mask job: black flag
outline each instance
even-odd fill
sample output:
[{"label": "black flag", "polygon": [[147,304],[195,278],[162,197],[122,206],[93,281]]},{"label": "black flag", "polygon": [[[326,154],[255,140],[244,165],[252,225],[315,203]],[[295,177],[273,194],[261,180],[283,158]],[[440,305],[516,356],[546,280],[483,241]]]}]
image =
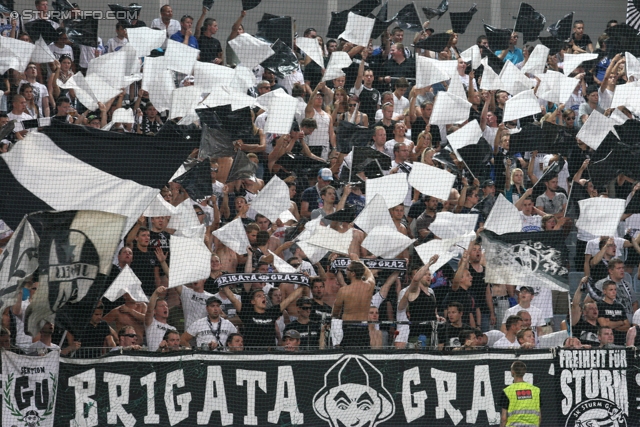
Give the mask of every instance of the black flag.
[{"label": "black flag", "polygon": [[422,8],[423,12],[425,15],[427,19],[431,19],[437,16],[439,20],[447,11],[449,6],[449,1],[447,0],[442,0],[442,1],[438,7],[434,9],[435,8]]},{"label": "black flag", "polygon": [[523,33],[523,43],[536,40],[546,24],[546,18],[538,12],[529,4],[522,2],[520,6],[514,29],[514,31]]},{"label": "black flag", "polygon": [[381,4],[381,0],[362,0],[356,4],[349,9],[352,12],[362,16],[366,16],[373,12],[373,10]]},{"label": "black flag", "polygon": [[369,18],[374,18],[375,21],[371,36],[372,39],[376,39],[382,35],[386,31],[388,27],[394,20],[388,20],[388,2],[386,2],[380,9],[376,15],[369,14]]},{"label": "black flag", "polygon": [[415,6],[413,3],[410,3],[405,6],[394,16],[394,20],[397,21],[397,25],[401,28],[405,30],[414,30],[422,28],[422,24]]},{"label": "black flag", "polygon": [[485,35],[486,35],[490,48],[494,51],[501,51],[509,48],[509,43],[511,35],[514,32],[510,29],[501,29],[485,24],[484,25]]},{"label": "black flag", "polygon": [[231,168],[229,172],[227,180],[225,183],[229,183],[237,180],[244,179],[249,179],[254,177],[257,169],[257,164],[253,163],[247,156],[243,151],[238,151],[234,160]]},{"label": "black flag", "polygon": [[366,146],[370,145],[372,136],[376,130],[362,126],[343,120],[339,124],[336,134],[337,138],[337,148],[340,153],[348,154],[354,146]]},{"label": "black flag", "polygon": [[548,27],[547,31],[554,37],[558,40],[566,42],[570,40],[571,36],[571,32],[573,24],[573,18],[574,12],[571,12],[558,21],[554,24]]},{"label": "black flag", "polygon": [[69,20],[65,21],[65,26],[64,28],[68,38],[75,44],[89,46],[94,48],[98,46],[98,20],[92,17],[86,17],[88,18]]},{"label": "black flag", "polygon": [[35,19],[37,20],[26,22],[24,23],[24,27],[27,33],[28,33],[32,40],[37,40],[41,37],[44,39],[45,43],[50,44],[56,42],[59,37],[57,30],[53,26],[50,21],[39,19]]},{"label": "black flag", "polygon": [[489,163],[492,155],[492,151],[491,147],[485,139],[482,136],[477,143],[468,145],[459,149],[458,152],[464,161],[471,174],[481,182],[490,178],[490,168]]},{"label": "black flag", "polygon": [[340,12],[331,12],[331,18],[326,37],[330,40],[330,38],[337,39],[345,30],[348,19],[348,15],[351,10],[344,10]]},{"label": "black flag", "polygon": [[108,4],[108,6],[112,11],[116,13],[116,17],[118,21],[126,26],[131,26],[133,20],[137,20],[139,18],[139,14],[142,8],[142,6],[133,3],[129,6],[125,6],[118,4]]},{"label": "black flag", "polygon": [[434,52],[440,52],[444,50],[449,43],[452,35],[448,33],[439,33],[437,34],[433,34],[425,39],[421,40],[414,44],[415,47],[428,50]]},{"label": "black flag", "polygon": [[172,181],[181,184],[191,199],[196,200],[202,200],[211,195],[213,191],[211,184],[211,172],[210,163],[207,158],[189,169],[188,171],[176,178]]},{"label": "black flag", "polygon": [[490,231],[486,230],[481,233],[483,246],[487,260],[485,281],[493,283],[508,283],[515,286],[545,286],[558,291],[568,291],[567,249],[562,231],[551,231],[532,233],[525,232],[519,233],[509,233],[498,235]]},{"label": "black flag", "polygon": [[478,11],[475,2],[472,7],[466,12],[450,12],[450,16],[452,27],[453,32],[460,34],[464,34],[468,25],[471,22],[473,15]]},{"label": "black flag", "polygon": [[112,266],[112,259],[119,243],[126,219],[119,215],[95,211],[66,211],[62,212],[42,212],[29,215],[28,220],[40,238],[38,254],[39,270],[39,288],[25,314],[25,330],[34,336],[39,332],[45,321],[52,321],[63,330],[67,330],[75,335],[79,334],[89,325],[89,321],[96,305],[106,289],[106,279]]},{"label": "black flag", "polygon": [[242,9],[245,11],[253,9],[258,6],[261,2],[261,0],[242,0]]},{"label": "black flag", "polygon": [[[492,50],[482,45],[481,50],[481,57],[483,58],[488,57],[488,64],[496,74],[500,74],[501,71],[504,66],[504,62],[494,54]],[[480,66],[483,67],[485,66]]]},{"label": "black flag", "polygon": [[353,147],[353,153],[352,166],[354,173],[364,172],[367,178],[375,178],[383,175],[383,171],[388,171],[391,167],[391,158],[385,154],[369,147]]},{"label": "black flag", "polygon": [[258,30],[254,36],[270,43],[274,43],[279,39],[292,49],[293,45],[293,30],[294,20],[289,16],[279,16],[265,13],[260,21],[257,22]]},{"label": "black flag", "polygon": [[212,128],[203,123],[202,126],[202,137],[200,143],[199,158],[204,158],[233,157],[235,154],[235,149],[232,138],[224,131],[220,129]]},{"label": "black flag", "polygon": [[296,71],[299,67],[299,62],[295,54],[291,49],[291,48],[281,41],[278,40],[270,46],[275,53],[260,64],[263,68],[271,70],[277,77],[283,79],[288,75]]}]

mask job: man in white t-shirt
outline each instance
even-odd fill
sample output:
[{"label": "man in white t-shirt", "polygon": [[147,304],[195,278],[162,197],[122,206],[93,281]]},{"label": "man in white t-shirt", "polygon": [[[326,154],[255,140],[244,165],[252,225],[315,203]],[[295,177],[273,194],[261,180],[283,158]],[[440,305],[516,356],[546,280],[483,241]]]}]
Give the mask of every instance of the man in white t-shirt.
[{"label": "man in white t-shirt", "polygon": [[540,336],[542,332],[542,328],[546,323],[543,316],[542,311],[538,308],[531,305],[531,302],[534,296],[534,290],[532,287],[522,286],[518,295],[519,304],[507,310],[503,319],[501,329],[506,335],[506,321],[509,316],[516,315],[523,310],[531,315],[531,328]]},{"label": "man in white t-shirt", "polygon": [[[150,28],[162,30],[166,32],[167,38],[169,38],[174,34],[181,30],[181,26],[179,21],[172,19],[173,13],[171,6],[166,4],[160,8],[161,18],[155,18],[152,22]],[[167,45],[165,40],[165,44],[163,47]]]},{"label": "man in white t-shirt", "polygon": [[409,85],[406,79],[403,77],[396,81],[395,85],[395,89],[393,93],[394,107],[394,115],[400,115],[404,116],[405,111],[409,108],[410,104],[408,99],[404,95]]},{"label": "man in white t-shirt", "polygon": [[54,43],[49,44],[49,48],[58,61],[62,56],[69,56],[73,62],[74,58],[73,51],[71,45],[72,43],[64,30],[60,29],[58,32],[58,38]]},{"label": "man in white t-shirt", "polygon": [[108,40],[107,45],[107,53],[112,53],[117,51],[127,44],[128,44],[127,31],[125,27],[122,23],[118,22],[116,25],[116,36]]},{"label": "man in white t-shirt", "polygon": [[181,303],[184,315],[185,330],[189,328],[194,322],[206,316],[207,312],[207,308],[206,301],[214,295],[204,290],[204,286],[205,280],[201,280],[185,286],[179,286],[175,288],[180,296]]},{"label": "man in white t-shirt", "polygon": [[[533,295],[532,304],[541,311],[545,325],[549,318],[550,320],[553,316],[553,301],[552,292],[550,288],[545,286],[528,286],[527,288],[533,289]],[[515,290],[519,291],[523,288],[521,286],[517,286]]]},{"label": "man in white t-shirt", "polygon": [[542,218],[541,214],[545,213],[536,208],[533,200],[527,192],[532,193],[531,188],[513,205],[521,212],[519,212],[522,222],[522,232],[535,232],[542,231],[542,226],[541,222]]},{"label": "man in white t-shirt", "polygon": [[494,343],[493,348],[501,348],[505,349],[510,348],[520,348],[520,345],[517,339],[516,334],[522,327],[523,322],[520,316],[513,315],[508,317],[505,323],[506,332],[504,336]]},{"label": "man in white t-shirt", "polygon": [[188,347],[192,339],[196,337],[196,347],[200,349],[203,345],[207,345],[210,350],[221,349],[225,346],[228,336],[233,333],[237,333],[236,327],[229,321],[221,317],[222,313],[222,301],[213,296],[206,299],[206,309],[207,315],[191,324],[181,336],[181,345]]},{"label": "man in white t-shirt", "polygon": [[[20,88],[23,84],[28,83],[32,86],[33,90],[34,101],[39,109],[41,116],[46,117],[50,117],[50,108],[49,93],[47,87],[36,80],[37,74],[37,64],[30,62],[25,71],[26,80],[21,80],[18,86],[17,92],[20,93]],[[73,62],[73,57],[71,57],[71,58]]]},{"label": "man in white t-shirt", "polygon": [[170,330],[175,330],[176,328],[166,323],[169,315],[169,308],[166,300],[163,299],[159,300],[160,297],[166,298],[167,288],[163,286],[159,286],[154,292],[151,297],[148,305],[148,309],[145,315],[145,333],[147,345],[149,351],[157,351],[162,340],[166,332]]},{"label": "man in white t-shirt", "polygon": [[52,335],[54,328],[54,324],[46,321],[40,332],[40,339],[32,344],[26,352],[29,355],[43,355],[47,352],[41,354],[39,350],[60,350],[60,347],[52,342]]},{"label": "man in white t-shirt", "polygon": [[[26,108],[27,104],[26,99],[21,95],[15,95],[13,98],[13,109],[6,115],[10,120],[14,120],[19,123],[26,120],[33,120],[34,118],[28,113]],[[21,131],[21,136],[24,133],[27,131]]]}]

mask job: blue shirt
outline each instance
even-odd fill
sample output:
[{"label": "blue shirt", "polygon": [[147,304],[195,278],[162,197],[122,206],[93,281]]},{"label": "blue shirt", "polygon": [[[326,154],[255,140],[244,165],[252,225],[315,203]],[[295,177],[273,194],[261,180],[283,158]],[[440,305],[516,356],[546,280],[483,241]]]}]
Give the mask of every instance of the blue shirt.
[{"label": "blue shirt", "polygon": [[[514,65],[524,61],[523,51],[522,50],[518,48],[514,48],[514,50],[508,50],[508,51],[503,61],[505,62],[508,61],[512,62]],[[495,52],[496,56],[501,56],[499,55],[503,52],[501,50]]]},{"label": "blue shirt", "polygon": [[[170,38],[172,40],[182,43],[184,42],[184,35],[180,32],[178,32],[173,34]],[[188,46],[193,47],[191,48],[199,49],[199,47],[197,39],[192,35],[189,38]]]}]

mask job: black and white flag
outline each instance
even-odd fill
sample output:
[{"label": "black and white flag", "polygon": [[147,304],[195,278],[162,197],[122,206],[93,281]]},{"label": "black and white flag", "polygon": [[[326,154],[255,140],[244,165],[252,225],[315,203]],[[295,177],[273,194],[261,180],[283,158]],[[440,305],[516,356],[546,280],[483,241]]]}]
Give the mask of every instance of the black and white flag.
[{"label": "black and white flag", "polygon": [[35,272],[38,267],[38,254],[39,238],[27,218],[24,218],[10,239],[0,257],[0,311],[14,304],[17,296],[17,291],[20,287],[23,280]]},{"label": "black and white flag", "polygon": [[105,212],[91,211],[67,211],[63,212],[41,212],[30,215],[26,218],[38,235],[40,241],[38,251],[39,273],[39,286],[25,314],[25,331],[34,336],[39,332],[45,321],[50,321],[63,330],[67,330],[75,335],[81,333],[88,324],[96,304],[106,289],[106,279],[110,272],[113,256],[118,246],[126,220],[123,216]]},{"label": "black and white flag", "polygon": [[550,231],[531,233],[510,233],[499,235],[486,230],[481,233],[487,263],[485,281],[489,283],[499,283],[517,286],[545,286],[555,290],[565,292],[569,291],[567,261],[567,250],[562,231]]},{"label": "black and white flag", "polygon": [[12,228],[16,228],[24,216],[33,212],[53,210],[98,210],[126,216],[131,227],[192,150],[198,146],[199,140],[179,141],[175,138],[147,137],[139,135],[126,135],[80,126],[55,123],[41,132],[29,134],[0,157],[8,167],[0,162],[0,217]]}]

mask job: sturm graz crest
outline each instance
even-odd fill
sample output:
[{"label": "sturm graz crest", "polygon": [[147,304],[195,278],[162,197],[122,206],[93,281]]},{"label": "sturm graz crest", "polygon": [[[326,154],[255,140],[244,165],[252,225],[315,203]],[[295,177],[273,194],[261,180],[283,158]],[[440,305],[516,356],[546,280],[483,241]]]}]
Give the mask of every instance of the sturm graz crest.
[{"label": "sturm graz crest", "polygon": [[519,244],[513,245],[511,249],[513,260],[527,270],[534,272],[541,270],[545,273],[556,275],[563,275],[567,273],[565,268],[562,263],[562,256],[560,252],[539,242],[530,242],[524,241]]},{"label": "sturm graz crest", "polygon": [[99,255],[95,246],[84,232],[72,229],[55,231],[41,241],[39,255],[39,290],[35,295],[25,314],[25,329],[35,336],[46,321],[54,322],[56,312],[66,305],[79,303],[86,296],[93,284],[99,272]]},{"label": "sturm graz crest", "polygon": [[99,255],[94,245],[84,233],[76,230],[68,230],[55,235],[50,244],[48,253],[41,254],[40,263],[40,279],[42,284],[43,276],[48,282],[49,303],[52,313],[68,303],[77,303],[84,298],[95,280],[99,270]]},{"label": "sturm graz crest", "polygon": [[612,427],[627,427],[627,421],[623,410],[614,403],[608,400],[600,398],[597,398],[584,401],[574,407],[567,418],[565,427],[599,427],[603,426]]}]

